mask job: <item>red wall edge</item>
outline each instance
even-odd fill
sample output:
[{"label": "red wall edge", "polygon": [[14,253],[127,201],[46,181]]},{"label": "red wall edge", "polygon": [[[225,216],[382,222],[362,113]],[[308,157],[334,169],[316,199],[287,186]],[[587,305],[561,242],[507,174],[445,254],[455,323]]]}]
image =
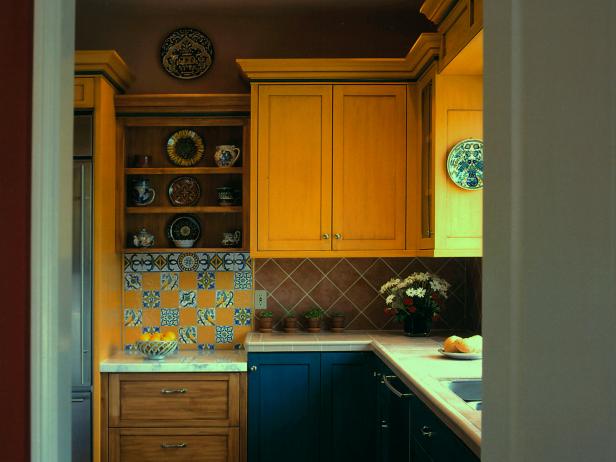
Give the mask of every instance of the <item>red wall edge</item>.
[{"label": "red wall edge", "polygon": [[4,347],[0,349],[0,413],[3,423],[0,427],[0,460],[14,462],[30,461],[30,359],[30,222],[31,132],[33,33],[33,0],[3,0],[0,18],[0,43],[3,43],[3,65],[0,71],[0,80],[2,91],[0,95],[0,259],[0,299],[2,343]]}]

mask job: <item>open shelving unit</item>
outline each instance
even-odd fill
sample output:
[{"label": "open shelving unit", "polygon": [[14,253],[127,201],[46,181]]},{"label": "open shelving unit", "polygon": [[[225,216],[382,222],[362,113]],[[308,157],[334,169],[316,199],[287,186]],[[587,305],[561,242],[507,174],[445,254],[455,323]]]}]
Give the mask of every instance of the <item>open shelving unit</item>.
[{"label": "open shelving unit", "polygon": [[[249,139],[250,127],[248,95],[231,95],[232,104],[226,107],[219,95],[123,95],[116,98],[118,141],[118,230],[116,244],[120,252],[142,253],[161,252],[214,252],[248,250],[249,160]],[[192,129],[200,135],[205,145],[205,155],[195,166],[183,167],[173,164],[167,155],[166,144],[170,135],[179,129]],[[200,222],[201,235],[193,248],[176,248],[168,236],[168,226],[177,215],[192,215]],[[190,176],[198,181],[201,191],[199,201],[193,206],[174,206],[169,200],[168,191],[171,181],[182,176]],[[154,202],[146,206],[138,206],[132,202],[130,191],[136,178],[147,178],[155,192]],[[237,145],[241,151],[239,159],[232,167],[217,167],[214,160],[216,146],[224,144]],[[239,191],[237,203],[231,206],[219,206],[216,189],[225,185]],[[132,238],[142,227],[155,236],[154,247],[144,248],[134,248]],[[240,247],[222,247],[223,233],[241,230],[242,240]],[[150,159],[148,167],[135,167],[134,156],[147,154]]]}]

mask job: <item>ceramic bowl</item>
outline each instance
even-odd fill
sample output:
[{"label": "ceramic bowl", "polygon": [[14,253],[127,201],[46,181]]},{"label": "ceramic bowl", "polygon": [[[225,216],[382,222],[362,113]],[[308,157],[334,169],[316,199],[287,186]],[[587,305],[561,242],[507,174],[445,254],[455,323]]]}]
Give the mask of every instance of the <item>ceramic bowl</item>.
[{"label": "ceramic bowl", "polygon": [[176,351],[178,346],[178,341],[176,340],[169,341],[159,340],[152,341],[136,341],[136,349],[141,353],[146,356],[147,359],[159,360]]},{"label": "ceramic bowl", "polygon": [[173,240],[174,245],[179,248],[192,248],[194,245],[196,241],[194,240]]}]

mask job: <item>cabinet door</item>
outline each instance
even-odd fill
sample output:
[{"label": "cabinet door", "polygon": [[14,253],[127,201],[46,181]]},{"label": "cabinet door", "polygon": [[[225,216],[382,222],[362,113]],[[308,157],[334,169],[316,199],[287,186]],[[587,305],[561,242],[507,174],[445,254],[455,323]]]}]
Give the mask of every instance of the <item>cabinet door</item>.
[{"label": "cabinet door", "polygon": [[320,353],[250,353],[248,357],[248,452],[250,462],[314,462],[319,460],[320,436],[319,420],[320,390]]},{"label": "cabinet door", "polygon": [[370,361],[371,354],[363,352],[351,353],[321,353],[321,387],[322,423],[321,427],[322,439],[322,462],[374,462],[374,425],[376,414],[374,383]]},{"label": "cabinet door", "polygon": [[333,218],[333,250],[405,249],[406,171],[406,87],[402,85],[341,85],[334,87],[334,149]]},{"label": "cabinet door", "polygon": [[257,167],[257,216],[258,250],[331,250],[331,220],[332,108],[331,97],[332,87],[328,85],[263,85],[259,87],[257,136],[258,140]]}]

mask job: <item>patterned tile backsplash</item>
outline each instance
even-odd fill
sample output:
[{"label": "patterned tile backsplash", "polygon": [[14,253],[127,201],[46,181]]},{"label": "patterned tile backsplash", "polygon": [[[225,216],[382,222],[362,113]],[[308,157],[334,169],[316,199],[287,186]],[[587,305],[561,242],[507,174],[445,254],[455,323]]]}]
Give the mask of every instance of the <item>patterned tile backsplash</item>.
[{"label": "patterned tile backsplash", "polygon": [[383,283],[394,277],[404,277],[416,271],[430,271],[440,276],[451,284],[450,295],[441,314],[441,320],[434,324],[434,328],[478,331],[481,308],[481,258],[344,258],[340,259],[255,259],[255,289],[268,291],[267,306],[274,314],[274,327],[280,330],[282,317],[289,313],[297,313],[300,324],[305,322],[300,314],[314,307],[321,307],[329,313],[342,312],[346,314],[346,322],[348,330],[401,329],[400,324],[393,318],[384,313],[385,301],[377,292]]},{"label": "patterned tile backsplash", "polygon": [[253,328],[253,273],[252,262],[248,253],[150,253],[144,254],[126,254],[124,258],[123,325],[123,347],[128,351],[143,332],[174,331],[178,337],[180,349],[223,349],[240,348],[246,334]]}]

